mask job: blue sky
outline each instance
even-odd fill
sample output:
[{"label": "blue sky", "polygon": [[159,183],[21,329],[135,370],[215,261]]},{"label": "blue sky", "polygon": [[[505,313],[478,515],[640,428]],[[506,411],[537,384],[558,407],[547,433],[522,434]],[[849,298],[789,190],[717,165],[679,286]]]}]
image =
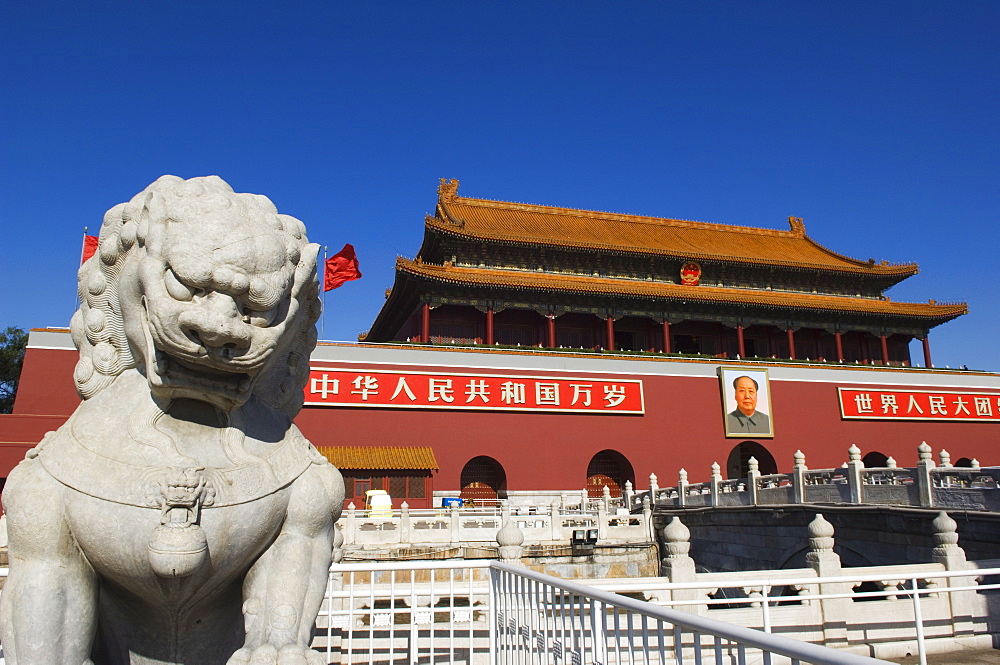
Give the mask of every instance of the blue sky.
[{"label": "blue sky", "polygon": [[1000,370],[997,176],[1000,164],[1000,2],[427,2],[0,3],[0,282],[0,326],[66,326],[74,308],[75,278],[83,226],[97,232],[105,209],[132,196],[160,175],[221,175],[237,190],[268,195],[282,211],[305,221],[311,239],[336,251],[347,241],[355,244],[365,277],[328,294],[324,337],[350,341],[370,326],[392,281],[395,255],[413,256],[421,245],[423,214],[433,211],[438,177],[458,178],[466,196],[784,229],[789,215],[803,217],[810,236],[833,250],[858,258],[920,263],[921,273],[888,292],[895,300],[968,300],[971,314],[931,331],[934,364]]}]

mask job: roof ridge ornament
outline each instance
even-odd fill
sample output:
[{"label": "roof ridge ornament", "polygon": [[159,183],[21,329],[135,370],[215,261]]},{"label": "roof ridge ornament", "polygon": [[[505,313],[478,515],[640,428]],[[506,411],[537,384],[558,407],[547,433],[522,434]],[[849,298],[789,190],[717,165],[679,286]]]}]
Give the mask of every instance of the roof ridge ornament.
[{"label": "roof ridge ornament", "polygon": [[451,179],[441,178],[438,193],[439,199],[444,202],[454,202],[458,197],[457,190],[458,192],[459,180],[457,179]]},{"label": "roof ridge ornament", "polygon": [[788,220],[790,227],[792,233],[800,237],[805,237],[806,234],[803,218],[799,217],[789,216]]}]

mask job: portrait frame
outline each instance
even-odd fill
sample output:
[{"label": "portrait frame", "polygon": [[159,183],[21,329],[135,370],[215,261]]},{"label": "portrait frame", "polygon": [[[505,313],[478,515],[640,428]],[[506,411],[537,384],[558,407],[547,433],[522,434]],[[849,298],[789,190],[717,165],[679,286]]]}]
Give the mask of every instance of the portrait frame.
[{"label": "portrait frame", "polygon": [[[767,368],[755,367],[732,367],[720,366],[718,370],[722,409],[722,420],[726,438],[738,438],[749,439],[774,437],[774,416],[768,372]],[[739,426],[744,420],[736,416],[739,408],[735,394],[734,382],[744,376],[749,378],[756,383],[756,408],[754,413],[765,416],[764,423],[759,422],[748,424],[749,429]]]}]

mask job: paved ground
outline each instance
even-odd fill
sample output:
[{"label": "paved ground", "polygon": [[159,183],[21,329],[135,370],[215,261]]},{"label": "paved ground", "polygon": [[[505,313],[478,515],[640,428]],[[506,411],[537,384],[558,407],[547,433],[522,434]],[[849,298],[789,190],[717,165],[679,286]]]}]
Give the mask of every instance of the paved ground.
[{"label": "paved ground", "polygon": [[[1000,665],[1000,650],[994,649],[985,649],[983,650],[969,650],[940,654],[928,654],[928,665]],[[908,656],[901,658],[891,658],[886,660],[903,665],[915,665],[919,663],[918,656]]]}]

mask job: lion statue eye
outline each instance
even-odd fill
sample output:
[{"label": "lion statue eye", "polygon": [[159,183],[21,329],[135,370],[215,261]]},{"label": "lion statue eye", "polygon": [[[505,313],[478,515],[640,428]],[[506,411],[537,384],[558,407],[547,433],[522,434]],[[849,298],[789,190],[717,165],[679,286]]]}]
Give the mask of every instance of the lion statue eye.
[{"label": "lion statue eye", "polygon": [[246,324],[258,327],[268,327],[273,322],[277,308],[272,308],[268,310],[262,311],[255,310],[247,306],[243,306],[242,311],[242,321]]},{"label": "lion statue eye", "polygon": [[167,269],[164,275],[164,281],[165,287],[169,295],[176,300],[181,301],[191,301],[195,294],[195,290],[179,281],[172,269]]}]

